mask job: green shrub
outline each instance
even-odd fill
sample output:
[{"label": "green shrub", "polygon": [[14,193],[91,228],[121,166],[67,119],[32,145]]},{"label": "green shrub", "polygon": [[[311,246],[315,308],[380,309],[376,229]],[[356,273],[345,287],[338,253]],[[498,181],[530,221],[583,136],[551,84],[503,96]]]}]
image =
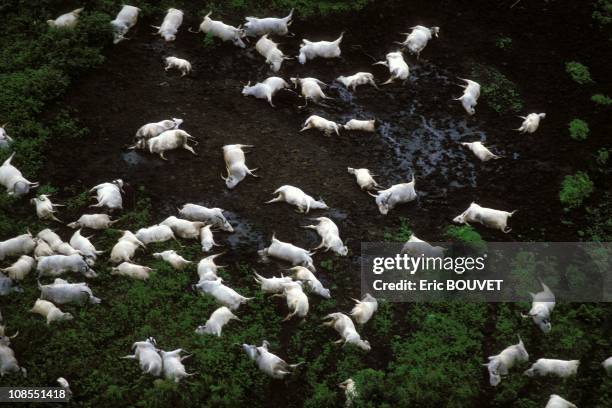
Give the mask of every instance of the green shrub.
[{"label": "green shrub", "polygon": [[608,26],[612,24],[612,0],[598,0],[595,4],[595,9],[592,14],[592,18],[602,27]]},{"label": "green shrub", "polygon": [[592,83],[592,81],[588,67],[578,62],[567,62],[565,66],[566,72],[570,75],[573,80],[579,84],[583,85],[585,84]]},{"label": "green shrub", "polygon": [[486,244],[485,243],[481,236],[473,227],[469,225],[458,226],[450,225],[447,229],[445,234],[449,239],[465,243],[470,243],[475,244],[479,246]]},{"label": "green shrub", "polygon": [[494,67],[477,63],[472,66],[471,75],[473,79],[480,83],[483,98],[486,104],[497,113],[516,113],[523,109],[523,103],[517,85]]},{"label": "green shrub", "polygon": [[408,219],[404,217],[400,217],[400,223],[399,227],[397,231],[393,233],[387,230],[383,235],[384,241],[399,242],[404,242],[408,240],[412,234]]},{"label": "green shrub", "polygon": [[569,124],[569,133],[571,138],[575,140],[586,140],[588,136],[589,132],[589,128],[588,123],[580,119],[573,119]]},{"label": "green shrub", "polygon": [[582,205],[583,201],[591,195],[594,189],[594,185],[587,174],[583,172],[578,172],[574,175],[569,175],[564,178],[559,195],[561,203],[568,208],[576,208]]},{"label": "green shrub", "polygon": [[505,50],[512,48],[513,42],[512,38],[506,37],[499,37],[495,42],[495,46],[500,49]]},{"label": "green shrub", "polygon": [[609,106],[612,105],[612,98],[602,94],[596,94],[591,97],[591,100],[597,104],[605,106]]},{"label": "green shrub", "polygon": [[596,163],[600,166],[605,166],[607,163],[609,159],[610,155],[610,149],[604,148],[602,148],[597,151],[596,156]]}]

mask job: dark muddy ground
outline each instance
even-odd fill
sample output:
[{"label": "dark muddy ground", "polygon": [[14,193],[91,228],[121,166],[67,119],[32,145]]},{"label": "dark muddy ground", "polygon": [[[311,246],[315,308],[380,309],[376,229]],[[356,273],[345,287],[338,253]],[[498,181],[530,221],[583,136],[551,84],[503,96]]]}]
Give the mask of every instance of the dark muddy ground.
[{"label": "dark muddy ground", "polygon": [[[520,211],[511,219],[512,232],[508,235],[479,228],[484,238],[493,241],[531,239],[561,241],[574,239],[574,233],[559,223],[562,213],[557,194],[562,176],[573,172],[573,164],[582,159],[569,138],[561,136],[577,108],[568,103],[568,94],[576,93],[563,70],[563,63],[573,44],[565,40],[562,47],[550,47],[562,34],[529,18],[518,9],[502,17],[480,16],[475,6],[465,13],[419,5],[417,15],[407,6],[373,6],[372,10],[340,22],[304,23],[298,19],[293,26],[296,37],[279,39],[286,54],[296,55],[301,37],[313,40],[335,38],[343,28],[347,30],[341,59],[317,60],[301,66],[295,61],[286,61],[279,76],[313,76],[331,84],[328,93],[336,99],[329,108],[314,107],[298,110],[299,101],[288,92],[276,97],[276,110],[260,100],[243,97],[240,91],[244,82],[262,80],[270,75],[261,56],[251,47],[242,50],[227,43],[204,48],[202,34],[191,34],[185,29],[199,22],[188,16],[176,42],[166,43],[151,35],[146,21],[138,25],[131,39],[109,50],[107,61],[99,69],[77,81],[64,103],[77,109],[79,118],[91,131],[91,137],[50,148],[48,173],[54,185],[81,185],[85,188],[120,176],[134,188],[144,185],[155,206],[155,218],[160,220],[174,212],[177,205],[192,202],[225,208],[242,227],[242,236],[228,240],[233,247],[241,246],[240,257],[249,256],[275,232],[279,238],[305,247],[315,243],[316,237],[297,228],[307,220],[285,204],[263,205],[277,187],[289,183],[325,200],[333,209],[312,214],[328,216],[337,221],[354,257],[359,254],[359,242],[381,240],[384,229],[397,227],[399,217],[408,217],[414,232],[425,240],[441,241],[452,218],[474,201],[493,208]],[[498,115],[480,103],[475,116],[470,118],[452,98],[461,94],[455,76],[466,76],[468,60],[497,63],[519,86],[525,101],[525,112],[544,111],[549,114],[536,134],[525,136],[513,131],[521,122],[513,115]],[[420,61],[408,57],[411,72],[410,83],[386,85],[381,91],[364,86],[352,95],[332,80],[339,75],[371,70],[380,83],[388,77],[385,67],[372,67],[372,56],[381,60],[401,37],[397,34],[416,22],[442,26],[441,37],[430,42]],[[185,120],[183,128],[199,139],[197,158],[184,151],[170,152],[168,163],[145,153],[126,150],[136,129],[144,123],[177,116]],[[369,167],[383,186],[405,181],[414,173],[420,201],[397,208],[386,217],[379,214],[372,198],[359,190],[346,167]],[[315,131],[297,133],[304,119],[314,113],[340,122],[350,117],[377,118],[381,127],[376,135],[344,132],[341,136],[329,138]],[[248,177],[233,192],[226,189],[220,175],[224,168],[221,146],[233,143],[254,144],[247,158],[247,165],[259,168],[259,178]],[[483,164],[458,145],[459,141],[485,140],[491,149],[506,158]],[[185,78],[164,71],[162,59],[170,54],[191,60],[196,72]],[[502,33],[513,38],[515,51],[503,60],[491,43]],[[553,3],[542,14],[574,13]],[[528,23],[531,32],[520,31]],[[599,67],[591,64],[595,76]],[[588,142],[579,148],[590,150]]]}]

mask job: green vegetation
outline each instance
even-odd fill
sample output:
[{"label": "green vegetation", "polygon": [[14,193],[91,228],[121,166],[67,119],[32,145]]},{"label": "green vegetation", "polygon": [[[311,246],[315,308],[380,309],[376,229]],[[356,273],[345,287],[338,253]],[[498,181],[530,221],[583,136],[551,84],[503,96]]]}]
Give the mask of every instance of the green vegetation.
[{"label": "green vegetation", "polygon": [[512,113],[518,113],[523,107],[523,101],[521,97],[516,84],[510,80],[496,68],[491,66],[476,63],[472,65],[471,77],[481,84],[483,100],[494,112],[507,114]]},{"label": "green vegetation", "polygon": [[498,48],[502,50],[506,50],[511,49],[513,45],[513,41],[511,38],[507,37],[499,37],[495,42],[495,46]]},{"label": "green vegetation", "polygon": [[590,75],[589,69],[584,65],[578,62],[567,62],[565,66],[566,71],[575,82],[582,85],[588,84],[593,82]]},{"label": "green vegetation", "polygon": [[610,149],[604,148],[602,148],[597,151],[596,156],[596,162],[599,166],[603,167],[607,164],[610,157]]},{"label": "green vegetation", "polygon": [[593,11],[592,18],[602,27],[609,27],[612,23],[612,0],[598,0],[595,4],[595,10]]},{"label": "green vegetation", "polygon": [[583,201],[591,195],[594,190],[594,185],[587,174],[579,171],[574,175],[569,175],[564,178],[559,196],[561,203],[565,206],[570,209],[576,208],[582,205]]},{"label": "green vegetation", "polygon": [[609,106],[612,105],[612,98],[602,94],[596,94],[591,97],[592,101],[599,105],[605,106]]},{"label": "green vegetation", "polygon": [[332,14],[338,14],[361,10],[373,0],[302,0],[298,1],[294,0],[273,0],[265,2],[254,0],[231,0],[225,2],[211,3],[205,7],[204,15],[211,9],[215,13],[227,14],[238,13],[249,13],[249,15],[263,15],[272,11],[276,12],[280,16],[284,12],[294,8],[296,13],[302,18],[309,18],[315,16],[326,16]]},{"label": "green vegetation", "polygon": [[471,244],[474,248],[483,248],[486,244],[479,233],[470,225],[464,225],[460,226],[451,225],[447,229],[445,234],[450,240],[465,243]]},{"label": "green vegetation", "polygon": [[400,217],[400,223],[399,227],[396,232],[392,232],[388,230],[386,230],[383,236],[385,241],[396,242],[405,242],[409,239],[412,234],[408,219],[404,217]]},{"label": "green vegetation", "polygon": [[569,131],[570,137],[574,140],[586,140],[588,136],[589,132],[589,128],[588,123],[578,118],[572,120],[569,124]]}]

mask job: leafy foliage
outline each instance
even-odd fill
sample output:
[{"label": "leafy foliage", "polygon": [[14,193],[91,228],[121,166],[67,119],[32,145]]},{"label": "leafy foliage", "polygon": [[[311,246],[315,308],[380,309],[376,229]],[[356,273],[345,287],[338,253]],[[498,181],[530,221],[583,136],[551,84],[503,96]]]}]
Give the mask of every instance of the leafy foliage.
[{"label": "leafy foliage", "polygon": [[596,94],[591,97],[592,101],[599,105],[605,106],[609,106],[612,105],[612,98],[602,94]]},{"label": "leafy foliage", "polygon": [[593,82],[590,75],[589,69],[584,65],[578,62],[567,62],[565,66],[566,71],[575,82],[582,85],[588,84]]},{"label": "leafy foliage", "polygon": [[561,203],[570,209],[581,206],[584,200],[589,197],[594,190],[594,185],[587,174],[583,172],[578,172],[574,175],[569,175],[564,178],[559,196]]},{"label": "leafy foliage", "polygon": [[516,84],[509,79],[495,67],[477,63],[472,65],[472,70],[471,74],[474,79],[481,84],[483,97],[487,105],[497,113],[516,113],[520,111],[524,105]]},{"label": "leafy foliage", "polygon": [[588,123],[580,119],[573,119],[569,124],[569,133],[571,138],[575,140],[586,140],[588,136],[589,132],[589,128]]}]

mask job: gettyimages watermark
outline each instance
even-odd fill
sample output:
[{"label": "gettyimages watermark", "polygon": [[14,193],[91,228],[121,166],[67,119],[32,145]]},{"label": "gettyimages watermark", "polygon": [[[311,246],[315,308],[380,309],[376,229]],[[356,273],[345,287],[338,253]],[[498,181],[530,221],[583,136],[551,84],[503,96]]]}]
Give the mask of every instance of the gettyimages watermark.
[{"label": "gettyimages watermark", "polygon": [[582,302],[612,302],[612,243],[478,243],[470,244],[442,243],[430,244],[421,242],[407,243],[369,243],[362,243],[361,260],[361,295],[368,293],[377,298],[395,302],[426,302],[449,301],[488,302],[509,302],[532,301],[531,295],[542,291],[542,283],[550,288],[555,297],[549,301]]}]

